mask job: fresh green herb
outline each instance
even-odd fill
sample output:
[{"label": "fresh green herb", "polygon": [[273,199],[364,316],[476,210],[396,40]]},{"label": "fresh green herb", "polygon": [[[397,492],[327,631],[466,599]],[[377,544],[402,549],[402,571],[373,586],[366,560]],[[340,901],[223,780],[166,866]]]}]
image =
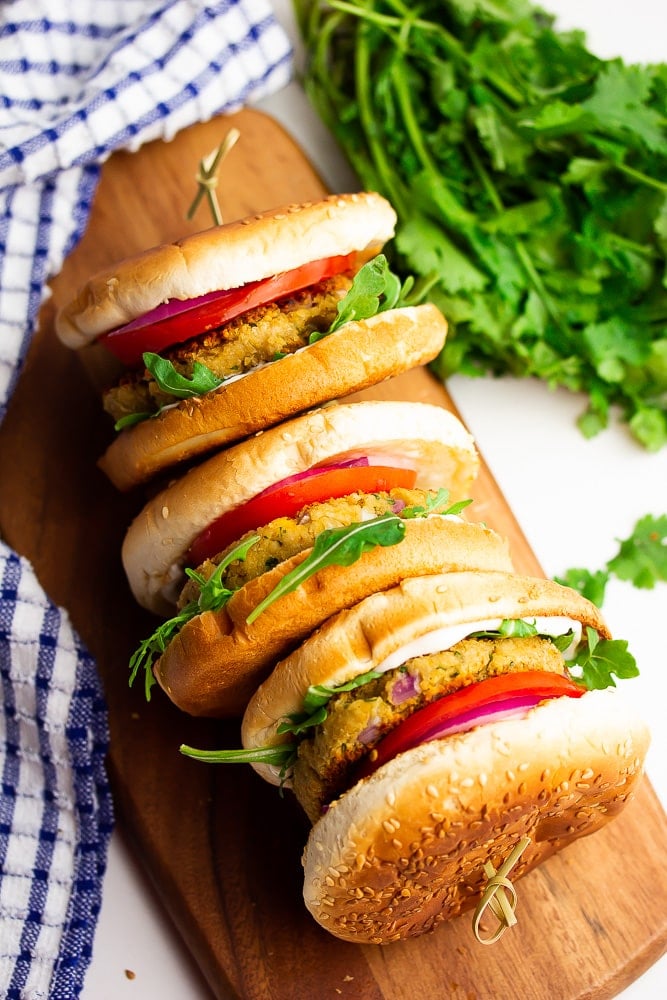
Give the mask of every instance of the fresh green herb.
[{"label": "fresh green herb", "polygon": [[401,541],[405,532],[405,525],[399,516],[392,514],[386,514],[370,520],[357,523],[337,529],[326,529],[318,535],[311,551],[303,561],[286,574],[276,586],[253,610],[246,620],[251,625],[268,607],[281,597],[296,590],[300,585],[321,569],[331,565],[348,566],[354,563],[366,552],[378,546],[391,546]]},{"label": "fresh green herb", "polygon": [[527,637],[538,636],[538,631],[535,623],[522,619],[503,619],[500,623],[497,629],[484,630],[471,633],[471,638],[488,638]]},{"label": "fresh green herb", "polygon": [[589,626],[586,627],[587,644],[582,644],[574,658],[568,662],[568,668],[575,679],[580,679],[588,689],[593,690],[616,686],[613,675],[621,679],[636,677],[639,673],[635,659],[628,650],[628,643],[624,640],[610,640],[600,639],[596,631]]},{"label": "fresh green herb", "polygon": [[317,332],[310,335],[309,343],[313,343],[333,332],[350,321],[366,319],[384,311],[408,304],[408,295],[414,284],[414,279],[409,275],[402,284],[400,278],[390,270],[385,254],[380,254],[363,265],[354,277],[351,287],[337,306],[337,315],[327,332]]},{"label": "fresh green herb", "polygon": [[253,535],[233,548],[219,564],[208,580],[189,568],[184,572],[201,586],[198,598],[190,602],[175,616],[159,625],[151,636],[141,642],[131,657],[129,664],[130,672],[129,685],[133,684],[139,671],[144,670],[146,700],[150,701],[152,687],[156,684],[152,668],[154,661],[160,657],[174,637],[184,625],[197,615],[207,611],[217,611],[225,605],[234,592],[222,585],[221,579],[226,568],[236,559],[245,559],[249,550],[257,541],[259,536]]},{"label": "fresh green herb", "polygon": [[583,568],[570,568],[563,575],[555,578],[557,582],[577,591],[600,608],[604,600],[609,574],[607,570],[601,570],[593,572]]},{"label": "fresh green herb", "polygon": [[[298,742],[292,741],[280,744],[250,749],[220,750],[199,750],[186,745],[181,745],[180,752],[189,757],[208,763],[262,763],[281,768],[280,774],[283,781],[296,759]],[[288,733],[294,736],[299,736],[309,729],[322,723],[327,717],[326,706],[333,696],[339,693],[350,691],[380,676],[380,671],[371,670],[350,681],[334,686],[318,685],[309,687],[303,702],[303,712],[292,716],[277,727],[277,735]]]},{"label": "fresh green herb", "polygon": [[306,52],[304,82],[313,105],[336,138],[364,187],[382,192],[398,211],[396,238],[389,250],[395,272],[433,281],[428,295],[449,319],[449,335],[443,351],[431,367],[443,380],[456,370],[472,376],[486,371],[532,377],[588,395],[588,408],[578,422],[586,437],[600,432],[615,407],[640,443],[652,451],[667,444],[667,285],[664,280],[667,243],[667,71],[664,65],[626,66],[620,59],[600,60],[587,50],[582,32],[556,32],[553,17],[525,0],[423,0],[416,6],[404,0],[294,0]]},{"label": "fresh green herb", "polygon": [[524,619],[503,619],[497,629],[478,631],[470,634],[470,638],[487,638],[528,637],[537,636],[550,640],[562,653],[572,645],[574,635],[574,630],[558,635],[554,635],[539,632],[534,621],[530,622]]},{"label": "fresh green herb", "polygon": [[122,429],[130,427],[149,419],[157,414],[153,413],[145,412],[134,412],[125,415],[115,422],[114,427],[114,431],[121,431]]},{"label": "fresh green herb", "polygon": [[445,515],[457,516],[468,506],[472,503],[472,499],[465,499],[452,504],[444,510],[442,508],[449,498],[449,491],[441,487],[433,496],[428,497],[423,505],[413,505],[404,508],[401,512],[402,519],[412,519],[422,517],[426,517],[434,513]]},{"label": "fresh green herb", "polygon": [[335,695],[351,691],[381,676],[381,672],[373,669],[358,676],[347,682],[332,686],[324,685],[311,685],[308,689],[304,698],[303,712],[292,715],[278,726],[277,730],[278,734],[290,733],[296,736],[302,735],[306,731],[324,722],[327,717],[327,705]]},{"label": "fresh green herb", "polygon": [[262,763],[283,768],[291,765],[296,753],[295,746],[291,742],[268,747],[262,747],[246,750],[242,749],[228,750],[200,750],[184,744],[180,746],[180,752],[184,755],[203,762],[212,763]]},{"label": "fresh green herb", "polygon": [[630,536],[620,542],[617,554],[608,561],[605,567],[594,572],[583,568],[570,568],[556,581],[577,590],[598,606],[602,606],[607,584],[612,576],[624,581],[629,581],[639,589],[652,589],[658,582],[667,582],[667,515],[658,516],[646,515],[637,522]]},{"label": "fresh green herb", "polygon": [[207,366],[197,361],[193,362],[192,374],[191,378],[187,378],[177,371],[172,362],[153,352],[145,352],[143,356],[143,362],[146,368],[152,375],[161,391],[179,399],[185,399],[206,393],[221,386],[224,380],[215,375]]},{"label": "fresh green herb", "polygon": [[657,582],[667,582],[667,514],[657,518],[648,515],[638,521],[630,537],[620,543],[619,551],[607,564],[608,571],[621,580],[628,581],[639,589],[653,589]]},{"label": "fresh green herb", "polygon": [[[153,377],[161,391],[177,399],[185,399],[204,394],[217,388],[223,384],[224,379],[218,377],[205,365],[197,361],[193,363],[192,376],[188,378],[179,373],[171,361],[153,352],[145,352],[142,357],[144,365]],[[120,418],[113,426],[116,431],[133,426],[158,415],[166,407],[162,406],[155,412],[137,412],[128,414]]]},{"label": "fresh green herb", "polygon": [[[586,641],[581,643],[572,656],[567,659],[568,670],[574,679],[580,681],[590,690],[607,688],[615,685],[613,674],[622,679],[638,676],[639,672],[634,657],[627,651],[628,643],[624,640],[602,640],[594,629],[588,626],[585,628]],[[491,638],[513,636],[524,637],[538,635],[551,641],[563,653],[572,646],[574,630],[555,636],[539,632],[534,622],[530,622],[522,619],[504,619],[497,630],[475,632],[471,634],[471,638]]]}]

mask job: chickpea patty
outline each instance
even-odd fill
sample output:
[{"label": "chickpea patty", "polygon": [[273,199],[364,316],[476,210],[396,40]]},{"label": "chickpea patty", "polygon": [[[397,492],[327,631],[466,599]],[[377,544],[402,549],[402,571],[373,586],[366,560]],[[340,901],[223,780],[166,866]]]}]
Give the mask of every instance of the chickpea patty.
[{"label": "chickpea patty", "polygon": [[[273,361],[277,356],[294,352],[307,344],[312,333],[326,331],[335,318],[338,304],[351,285],[352,279],[347,275],[338,275],[282,299],[279,303],[270,303],[247,312],[216,329],[208,331],[163,353],[181,375],[191,378],[195,360],[205,365],[220,379],[245,372],[262,363]],[[162,406],[175,402],[175,397],[161,390],[151,373],[145,370],[125,373],[118,384],[104,393],[103,404],[105,409],[116,421],[129,414],[157,412]]]},{"label": "chickpea patty", "polygon": [[[245,560],[235,560],[225,571],[222,581],[225,587],[235,590],[283,561],[312,547],[318,535],[325,529],[338,528],[374,518],[390,512],[400,514],[405,507],[424,505],[435,493],[418,489],[399,488],[386,492],[367,494],[358,492],[342,497],[307,505],[294,517],[279,517],[254,532],[249,532],[215,557],[197,568],[197,573],[205,579],[210,577],[218,564],[232,547],[251,535],[257,534],[260,538],[249,550]],[[185,584],[178,603],[181,608],[198,597],[199,589],[196,581],[190,580]]]},{"label": "chickpea patty", "polygon": [[300,742],[292,777],[293,787],[297,798],[313,822],[320,817],[323,805],[344,792],[350,766],[366,754],[393,728],[419,708],[472,683],[497,675],[532,670],[543,670],[563,674],[565,670],[564,658],[554,643],[542,636],[464,639],[445,651],[409,659],[405,664],[354,690],[334,696],[329,703],[326,720],[314,729],[313,735]]}]

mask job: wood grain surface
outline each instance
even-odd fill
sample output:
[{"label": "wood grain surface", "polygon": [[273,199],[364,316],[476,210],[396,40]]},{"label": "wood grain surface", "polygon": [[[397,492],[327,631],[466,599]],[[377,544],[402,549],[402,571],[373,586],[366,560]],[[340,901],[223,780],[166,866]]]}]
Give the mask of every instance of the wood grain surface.
[{"label": "wood grain surface", "polygon": [[[492,948],[476,944],[467,915],[423,938],[384,948],[345,944],[330,937],[311,920],[302,903],[301,853],[309,828],[291,797],[282,798],[248,768],[214,768],[180,757],[178,743],[238,745],[238,726],[193,720],[174,709],[159,691],[147,705],[141,689],[128,690],[128,658],[140,638],[152,631],[156,621],[133,603],[121,569],[119,551],[125,527],[146,497],[117,494],[95,465],[111,434],[95,389],[78,356],[59,345],[52,328],[54,310],[94,269],[123,256],[211,224],[204,205],[191,223],[186,221],[199,159],[216,147],[231,124],[239,128],[242,136],[223,167],[218,194],[225,219],[323,194],[322,182],[291,139],[276,122],[257,111],[249,111],[194,127],[167,143],[155,142],[135,154],[117,153],[105,165],[87,232],[53,284],[53,297],[43,308],[40,327],[0,434],[0,531],[8,543],[31,560],[47,593],[69,611],[74,625],[99,664],[108,700],[111,734],[110,769],[118,815],[175,923],[217,998],[349,998],[363,1000],[559,998],[612,997],[656,960],[667,948],[667,871],[663,864],[667,846],[666,818],[647,780],[621,817],[589,839],[577,842],[519,882],[518,925]],[[476,516],[509,537],[517,570],[540,574],[540,568],[486,466],[475,488]],[[384,384],[366,395],[426,400],[453,409],[448,393],[421,369]]]}]

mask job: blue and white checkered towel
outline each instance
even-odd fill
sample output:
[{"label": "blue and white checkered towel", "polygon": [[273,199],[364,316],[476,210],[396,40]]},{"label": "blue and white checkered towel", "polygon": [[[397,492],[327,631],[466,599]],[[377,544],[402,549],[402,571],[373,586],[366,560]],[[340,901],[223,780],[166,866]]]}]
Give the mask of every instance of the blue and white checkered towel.
[{"label": "blue and white checkered towel", "polygon": [[[102,162],[116,148],[134,149],[153,138],[171,138],[182,127],[257,100],[287,83],[292,69],[288,39],[274,20],[268,0],[227,0],[206,4],[192,0],[4,0],[0,7],[0,418],[4,414],[30,342],[47,282],[83,233]],[[29,564],[0,541],[0,669],[4,706],[0,718],[0,996],[8,998],[77,998],[90,958],[114,813],[103,763],[108,737],[105,703],[94,664],[72,629],[65,611],[55,607],[41,589]]]}]

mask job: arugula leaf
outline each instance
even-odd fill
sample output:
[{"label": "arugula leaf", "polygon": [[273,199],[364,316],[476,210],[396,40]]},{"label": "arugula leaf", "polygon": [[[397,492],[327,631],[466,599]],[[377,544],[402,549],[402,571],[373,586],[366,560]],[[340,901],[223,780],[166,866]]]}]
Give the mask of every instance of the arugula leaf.
[{"label": "arugula leaf", "polygon": [[399,516],[392,514],[386,514],[370,520],[357,523],[336,529],[326,529],[318,535],[311,551],[302,562],[288,572],[266,597],[255,607],[246,620],[251,625],[268,607],[281,597],[296,590],[300,585],[321,569],[331,565],[347,566],[353,564],[366,552],[378,546],[391,546],[401,541],[405,533],[405,525]]},{"label": "arugula leaf", "polygon": [[568,667],[573,677],[581,680],[589,690],[598,690],[616,686],[613,675],[621,679],[626,679],[638,676],[639,672],[635,659],[627,649],[628,643],[624,640],[609,640],[601,639],[595,630],[586,626],[587,644],[582,645],[573,659],[568,662]]},{"label": "arugula leaf", "polygon": [[346,682],[334,686],[320,685],[310,685],[303,700],[303,712],[292,715],[278,726],[277,734],[291,733],[297,736],[325,721],[328,715],[327,706],[330,700],[336,695],[354,690],[382,675],[381,671],[372,669]]},{"label": "arugula leaf", "polygon": [[192,378],[187,378],[177,371],[172,362],[153,352],[144,352],[143,357],[143,362],[148,371],[152,374],[159,387],[163,392],[180,399],[184,399],[203,394],[219,387],[224,380],[215,375],[208,367],[197,361],[193,362]]},{"label": "arugula leaf", "polygon": [[221,580],[223,573],[230,564],[237,559],[245,559],[249,550],[258,540],[259,536],[254,535],[235,546],[218,565],[208,581],[189,568],[185,569],[186,574],[200,585],[200,593],[198,598],[188,603],[183,609],[170,619],[160,624],[148,638],[142,640],[130,659],[129,664],[130,674],[129,685],[132,686],[140,670],[144,669],[145,695],[147,701],[151,700],[151,691],[156,682],[152,669],[155,660],[159,658],[173,639],[184,625],[203,611],[217,611],[227,603],[233,592],[222,585]]},{"label": "arugula leaf", "polygon": [[[192,377],[188,378],[179,373],[171,361],[153,352],[145,352],[142,357],[145,367],[151,374],[162,392],[178,399],[185,399],[204,394],[217,388],[223,384],[224,379],[218,377],[206,366],[198,361],[193,362]],[[114,430],[119,431],[157,416],[169,403],[154,412],[137,412],[126,414],[114,423]]]},{"label": "arugula leaf", "polygon": [[350,321],[367,319],[381,312],[407,304],[407,297],[414,284],[414,279],[409,275],[402,284],[399,277],[390,271],[387,259],[382,253],[363,265],[354,277],[351,287],[337,306],[337,315],[326,332],[313,332],[308,339],[311,344],[333,332]]},{"label": "arugula leaf", "polygon": [[465,499],[454,503],[443,510],[443,505],[446,504],[449,497],[449,490],[442,488],[434,494],[428,497],[423,505],[414,505],[404,508],[401,512],[401,518],[406,520],[429,516],[430,514],[437,513],[441,515],[459,515],[461,511],[472,503],[472,499]]},{"label": "arugula leaf", "polygon": [[183,744],[178,748],[183,755],[203,762],[212,763],[262,763],[283,768],[290,766],[296,754],[295,746],[291,743],[284,743],[279,745],[250,749],[220,750],[202,750]]},{"label": "arugula leaf", "polygon": [[535,622],[531,622],[524,619],[503,619],[497,629],[478,631],[470,634],[470,638],[487,638],[528,637],[537,636],[547,639],[553,643],[559,651],[564,652],[572,645],[574,634],[573,630],[557,635],[552,635],[548,633],[540,633],[537,628]]},{"label": "arugula leaf", "polygon": [[130,427],[149,419],[155,415],[154,413],[144,412],[134,412],[125,415],[117,420],[114,425],[114,430],[119,431],[125,428]]}]

